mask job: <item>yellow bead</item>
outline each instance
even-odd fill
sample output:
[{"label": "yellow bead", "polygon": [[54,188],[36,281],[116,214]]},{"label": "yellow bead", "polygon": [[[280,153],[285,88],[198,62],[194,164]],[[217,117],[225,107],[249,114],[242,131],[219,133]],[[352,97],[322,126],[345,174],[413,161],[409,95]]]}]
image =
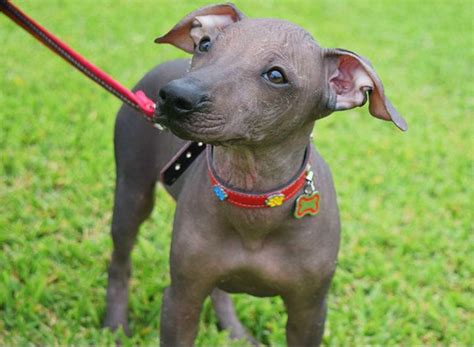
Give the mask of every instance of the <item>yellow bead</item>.
[{"label": "yellow bead", "polygon": [[285,199],[285,195],[283,194],[276,194],[267,198],[265,202],[267,206],[271,207],[275,207],[280,206],[282,205]]}]

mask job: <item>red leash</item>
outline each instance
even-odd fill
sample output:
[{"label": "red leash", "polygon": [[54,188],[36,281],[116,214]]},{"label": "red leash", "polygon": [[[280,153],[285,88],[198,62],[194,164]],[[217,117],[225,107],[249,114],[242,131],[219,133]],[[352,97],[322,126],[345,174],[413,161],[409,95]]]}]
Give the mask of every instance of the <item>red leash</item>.
[{"label": "red leash", "polygon": [[32,35],[38,40],[81,72],[125,103],[135,109],[145,114],[146,118],[151,121],[155,110],[155,103],[151,100],[141,91],[133,93],[96,66],[92,64],[62,41],[58,38],[49,32],[39,24],[29,17],[17,7],[7,0],[0,0],[0,11],[2,12],[20,26]]}]

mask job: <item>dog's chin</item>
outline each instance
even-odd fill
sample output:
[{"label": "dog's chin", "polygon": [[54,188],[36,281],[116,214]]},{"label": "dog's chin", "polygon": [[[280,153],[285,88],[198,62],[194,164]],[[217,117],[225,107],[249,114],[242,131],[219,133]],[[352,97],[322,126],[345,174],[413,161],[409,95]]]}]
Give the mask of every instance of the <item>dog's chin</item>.
[{"label": "dog's chin", "polygon": [[184,140],[196,142],[201,142],[215,146],[228,146],[245,142],[245,138],[240,136],[229,134],[226,130],[225,122],[221,120],[216,120],[216,122],[208,122],[205,124],[202,122],[196,121],[200,114],[195,115],[195,117],[188,115],[184,117],[179,117],[169,116],[163,112],[159,115],[155,115],[153,120],[170,131],[176,136]]}]

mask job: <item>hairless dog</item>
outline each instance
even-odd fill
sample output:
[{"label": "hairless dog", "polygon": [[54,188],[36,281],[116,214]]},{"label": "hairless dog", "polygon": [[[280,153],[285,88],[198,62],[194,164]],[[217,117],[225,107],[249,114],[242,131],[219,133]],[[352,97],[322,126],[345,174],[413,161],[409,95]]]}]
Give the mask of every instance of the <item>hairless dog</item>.
[{"label": "hairless dog", "polygon": [[161,345],[166,346],[192,346],[196,336],[200,312],[204,299],[210,295],[221,327],[228,329],[232,338],[245,338],[257,344],[238,320],[228,293],[247,293],[258,296],[281,296],[287,309],[287,341],[289,346],[315,346],[321,343],[326,312],[326,295],[335,270],[339,243],[340,224],[335,192],[329,168],[310,141],[314,122],[334,112],[364,105],[368,99],[370,115],[391,121],[402,130],[406,130],[406,123],[385,96],[381,81],[369,62],[355,53],[342,49],[324,49],[302,28],[283,20],[246,18],[232,3],[204,7],[186,16],[170,31],[155,41],[171,44],[193,55],[191,60],[178,60],[162,64],[148,73],[135,87],[155,96],[158,108],[155,120],[172,131],[164,133],[152,127],[126,105],[118,113],[115,130],[115,148],[117,175],[112,227],[114,248],[110,265],[105,325],[113,329],[123,327],[127,332],[128,281],[131,269],[130,254],[140,225],[149,215],[153,207],[155,187],[160,171],[189,139],[207,144],[207,154],[199,156],[188,169],[168,190],[177,203],[173,229],[170,259],[171,283],[164,293],[161,315]]}]

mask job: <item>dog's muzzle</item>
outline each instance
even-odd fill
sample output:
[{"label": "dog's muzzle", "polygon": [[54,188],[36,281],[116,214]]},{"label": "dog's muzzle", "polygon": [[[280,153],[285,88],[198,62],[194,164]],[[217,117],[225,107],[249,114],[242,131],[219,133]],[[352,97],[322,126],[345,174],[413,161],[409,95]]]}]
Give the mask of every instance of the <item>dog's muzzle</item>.
[{"label": "dog's muzzle", "polygon": [[207,95],[199,85],[193,80],[184,78],[176,80],[170,82],[160,89],[158,103],[159,107],[159,118],[177,119],[188,114],[201,110],[204,104],[208,99]]}]

